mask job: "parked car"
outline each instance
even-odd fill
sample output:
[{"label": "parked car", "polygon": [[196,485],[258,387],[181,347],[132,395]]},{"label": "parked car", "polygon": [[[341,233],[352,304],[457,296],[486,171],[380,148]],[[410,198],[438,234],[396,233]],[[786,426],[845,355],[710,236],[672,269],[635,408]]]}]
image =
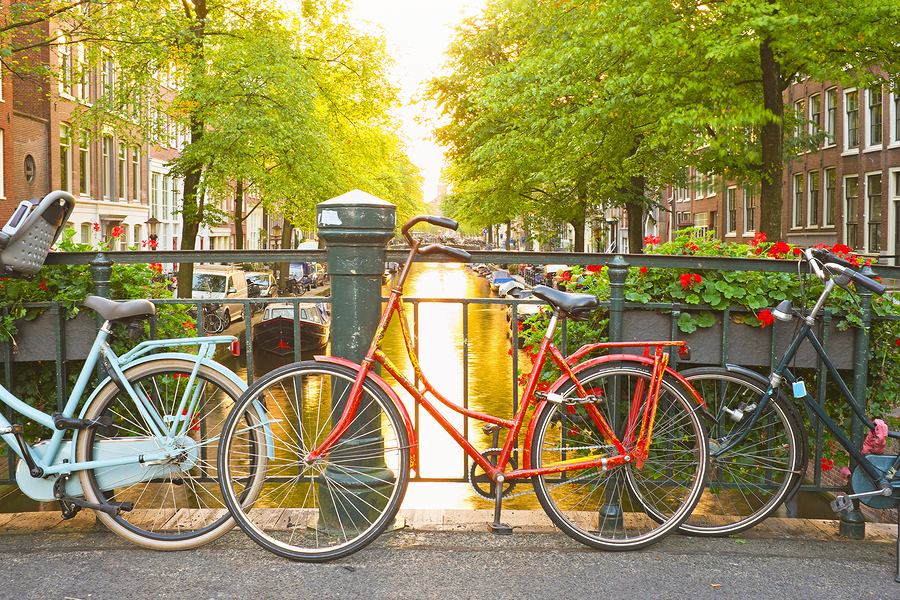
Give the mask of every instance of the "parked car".
[{"label": "parked car", "polygon": [[249,297],[273,298],[277,296],[277,283],[273,274],[266,272],[247,272],[246,277],[248,284],[248,293]]},{"label": "parked car", "polygon": [[227,327],[234,318],[244,318],[244,307],[242,303],[227,303],[228,299],[243,299],[249,297],[246,276],[244,271],[235,267],[223,265],[204,265],[193,270],[192,298],[199,299],[207,299],[212,298],[225,300],[219,307],[217,311]]}]

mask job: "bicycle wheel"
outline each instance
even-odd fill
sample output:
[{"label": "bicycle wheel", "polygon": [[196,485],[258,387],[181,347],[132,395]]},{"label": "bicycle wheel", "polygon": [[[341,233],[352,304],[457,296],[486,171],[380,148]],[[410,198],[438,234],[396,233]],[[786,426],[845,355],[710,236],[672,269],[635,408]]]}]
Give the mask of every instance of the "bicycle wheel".
[{"label": "bicycle wheel", "polygon": [[[337,365],[306,361],[285,366],[270,373],[251,386],[231,412],[225,425],[218,459],[225,501],[241,528],[259,545],[281,556],[299,561],[318,562],[346,556],[368,544],[393,522],[406,491],[410,467],[409,439],[402,417],[391,399],[376,384],[365,382],[359,408],[346,434],[323,456],[308,464],[308,452],[325,439],[340,416],[356,376],[356,371]],[[274,456],[268,456],[268,467],[262,491],[253,507],[241,506],[228,483],[233,472],[254,459],[244,439],[248,432],[241,425],[254,400],[265,406],[273,440]]]},{"label": "bicycle wheel", "polygon": [[204,332],[207,334],[216,334],[222,332],[225,328],[222,318],[214,312],[210,312],[204,314]]},{"label": "bicycle wheel", "polygon": [[[98,511],[96,516],[112,531],[142,546],[160,550],[180,550],[195,547],[215,539],[232,529],[234,524],[222,499],[217,479],[216,456],[221,430],[229,410],[243,391],[233,381],[206,365],[201,366],[188,397],[197,397],[195,408],[179,411],[194,365],[192,361],[180,359],[159,359],[125,369],[125,375],[139,395],[149,399],[155,411],[150,419],[140,412],[130,396],[113,382],[107,383],[91,402],[86,413],[87,418],[111,417],[116,427],[94,427],[79,432],[76,453],[78,462],[151,454],[163,448],[153,430],[190,420],[177,441],[186,451],[168,461],[146,462],[80,471],[80,480],[86,499],[96,503],[132,502],[133,508],[114,517]],[[243,501],[250,501],[259,490],[265,465],[251,464],[245,472],[240,492]],[[254,431],[254,444],[264,445],[264,441]]]},{"label": "bicycle wheel", "polygon": [[[738,533],[756,525],[773,513],[801,481],[805,466],[804,438],[796,408],[784,395],[778,394],[771,400],[745,440],[722,456],[715,456],[715,452],[738,434],[767,387],[767,383],[717,367],[687,369],[682,374],[705,400],[709,410],[719,422],[709,426],[711,464],[706,489],[694,513],[680,528],[681,532],[702,536],[723,536]],[[742,419],[735,421],[726,411],[743,411]]]},{"label": "bicycle wheel", "polygon": [[[702,492],[708,459],[705,429],[692,403],[679,388],[664,380],[661,385],[647,460],[640,466],[636,460],[620,466],[577,469],[533,477],[537,497],[548,516],[562,531],[586,545],[607,550],[635,550],[658,541],[676,529],[690,514]],[[600,432],[583,403],[547,404],[538,417],[531,446],[533,468],[538,468],[586,457],[614,457],[619,453]],[[640,423],[629,425],[629,411],[643,411],[652,373],[642,366],[613,363],[592,367],[578,374],[578,380],[588,392],[598,398],[594,405],[623,443],[629,452],[635,449],[629,437],[638,435]],[[568,380],[557,390],[564,398],[573,399],[579,396],[574,381]]]}]

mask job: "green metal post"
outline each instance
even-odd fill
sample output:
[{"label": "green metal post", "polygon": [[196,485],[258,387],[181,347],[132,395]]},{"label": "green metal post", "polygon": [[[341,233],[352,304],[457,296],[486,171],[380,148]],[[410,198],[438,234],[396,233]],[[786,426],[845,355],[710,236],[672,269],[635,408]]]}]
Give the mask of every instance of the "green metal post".
[{"label": "green metal post", "polygon": [[[359,362],[363,359],[376,332],[381,312],[381,286],[385,265],[385,246],[393,238],[396,221],[396,206],[359,190],[355,190],[317,205],[318,236],[325,242],[331,287],[332,309],[331,355]],[[340,480],[345,489],[355,489],[355,498],[341,498],[334,502],[324,483],[320,483],[320,528],[329,523],[353,521],[364,527],[372,516],[381,510],[389,495],[378,490],[394,477],[386,467],[383,457],[359,458],[349,470],[345,462],[339,471],[326,466],[324,477],[334,480]],[[359,438],[351,428],[348,438],[355,440],[353,444],[341,444],[341,451],[351,455],[370,457],[372,452],[358,452],[356,445],[371,448],[383,445],[383,438]],[[332,384],[332,398],[340,400],[332,416],[335,421],[341,416],[348,386],[335,379]],[[363,416],[355,422],[364,423],[380,422],[377,405],[361,403],[359,409]],[[346,389],[336,389],[339,384]]]},{"label": "green metal post", "polygon": [[[861,309],[862,327],[856,330],[854,346],[854,372],[852,393],[865,412],[867,408],[866,396],[867,380],[868,354],[870,337],[872,292],[858,285],[856,289]],[[865,535],[865,519],[859,508],[859,499],[853,499],[854,509],[841,517],[839,525],[839,532],[842,536],[852,539],[863,539]],[[851,418],[850,437],[856,447],[861,448],[865,437],[865,427],[858,417],[854,413]],[[864,267],[860,272],[869,277],[877,276],[869,267]],[[855,466],[851,464],[851,469]]]},{"label": "green metal post", "polygon": [[[608,338],[610,342],[621,342],[623,338],[624,289],[629,265],[621,255],[617,255],[607,264],[610,283],[610,305],[608,331]],[[621,525],[623,518],[623,512],[618,493],[614,488],[607,496],[603,504],[598,510],[601,522],[615,522],[617,527]],[[612,402],[618,403],[619,395],[619,380],[613,380],[610,394]],[[610,406],[612,415],[619,415],[618,405]],[[616,476],[621,477],[622,469],[616,469]],[[620,423],[611,423],[616,431],[619,427]],[[620,484],[625,485],[624,480]]]},{"label": "green metal post", "polygon": [[610,287],[609,342],[616,342],[622,341],[623,331],[624,293],[624,288],[628,273],[629,265],[621,255],[616,255],[613,260],[607,263]]}]

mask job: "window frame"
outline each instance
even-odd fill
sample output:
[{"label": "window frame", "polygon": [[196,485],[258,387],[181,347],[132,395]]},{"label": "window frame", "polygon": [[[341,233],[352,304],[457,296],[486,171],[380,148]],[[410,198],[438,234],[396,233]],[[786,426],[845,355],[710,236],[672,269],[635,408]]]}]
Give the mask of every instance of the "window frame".
[{"label": "window frame", "polygon": [[792,209],[791,229],[798,229],[803,227],[803,206],[805,202],[804,193],[804,172],[793,174],[792,199],[793,197]]},{"label": "window frame", "polygon": [[809,228],[818,228],[820,214],[819,207],[819,203],[821,191],[821,185],[820,172],[817,170],[807,172],[807,213],[806,226]]},{"label": "window frame", "polygon": [[859,90],[855,88],[844,91],[844,152],[849,153],[859,152],[860,142],[860,125],[859,112],[860,108],[859,97]]},{"label": "window frame", "polygon": [[[853,250],[857,250],[859,235],[858,227],[859,217],[858,211],[859,203],[859,175],[849,175],[844,177],[843,184],[844,198],[845,244]],[[850,195],[851,188],[850,181],[854,182],[853,187],[856,192],[855,196]]]},{"label": "window frame", "polygon": [[867,109],[866,146],[867,150],[874,150],[881,149],[883,144],[883,92],[880,88],[876,90],[870,89],[866,89]]},{"label": "window frame", "polygon": [[834,227],[836,224],[836,194],[837,190],[836,167],[831,167],[823,170],[824,177],[825,191],[823,198],[823,227]]}]

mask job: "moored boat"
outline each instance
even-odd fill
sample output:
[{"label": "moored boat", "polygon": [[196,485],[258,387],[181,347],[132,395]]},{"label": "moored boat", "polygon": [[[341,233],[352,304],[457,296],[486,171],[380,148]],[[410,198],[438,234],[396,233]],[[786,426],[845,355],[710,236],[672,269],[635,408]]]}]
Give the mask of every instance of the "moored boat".
[{"label": "moored boat", "polygon": [[[295,312],[294,305],[290,303],[273,303],[266,306],[261,319],[253,328],[253,340],[258,349],[278,355],[293,354],[295,346]],[[300,338],[299,346],[301,351],[315,350],[323,347],[328,343],[330,334],[330,316],[324,304],[316,303],[300,303],[297,307]]]}]

